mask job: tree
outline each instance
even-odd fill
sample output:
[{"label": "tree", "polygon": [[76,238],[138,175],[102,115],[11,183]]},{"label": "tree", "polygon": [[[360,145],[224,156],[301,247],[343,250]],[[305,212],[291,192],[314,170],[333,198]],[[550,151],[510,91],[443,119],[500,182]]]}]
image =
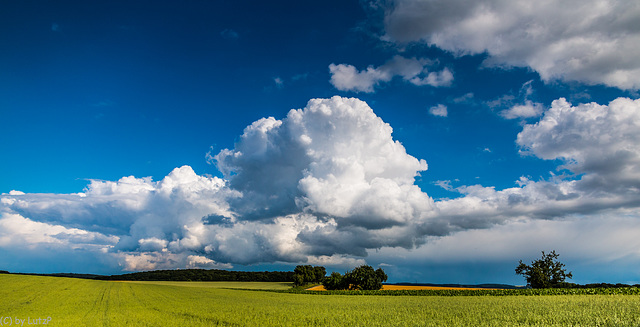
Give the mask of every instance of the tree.
[{"label": "tree", "polygon": [[533,288],[548,288],[562,286],[566,278],[572,279],[572,272],[566,273],[565,265],[556,259],[560,256],[554,251],[546,255],[542,250],[542,258],[534,261],[529,265],[524,264],[521,259],[515,270],[516,274],[523,275],[527,282],[527,284]]},{"label": "tree", "polygon": [[345,285],[345,280],[341,273],[336,272],[332,272],[330,276],[324,279],[324,280],[322,284],[326,290],[334,290],[347,289],[349,285]]},{"label": "tree", "polygon": [[299,286],[316,283],[320,283],[323,281],[326,274],[326,270],[323,266],[318,266],[314,267],[310,265],[298,265],[294,270],[293,281],[295,286]]},{"label": "tree", "polygon": [[314,280],[313,279],[312,283],[321,283],[324,279],[326,274],[326,270],[325,267],[319,266],[315,266],[314,268],[313,266]]},{"label": "tree", "polygon": [[364,265],[354,269],[353,271],[345,273],[344,277],[340,273],[334,272],[327,278],[322,283],[326,290],[346,289],[359,290],[378,290],[382,288],[382,283],[386,281],[388,277],[380,267],[376,271],[370,266]]},{"label": "tree", "polygon": [[382,269],[374,270],[371,266],[363,265],[346,274],[345,278],[350,286],[350,289],[371,290],[378,290],[382,288],[382,283],[387,280],[387,276]]}]

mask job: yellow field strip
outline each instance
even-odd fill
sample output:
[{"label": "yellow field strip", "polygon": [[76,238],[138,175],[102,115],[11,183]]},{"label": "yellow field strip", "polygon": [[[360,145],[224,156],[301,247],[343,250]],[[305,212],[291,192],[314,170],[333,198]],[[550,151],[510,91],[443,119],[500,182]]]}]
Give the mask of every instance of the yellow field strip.
[{"label": "yellow field strip", "polygon": [[[488,290],[488,288],[474,288],[454,287],[450,287],[428,286],[422,286],[400,285],[383,285],[382,290]],[[306,289],[312,291],[326,291],[323,285],[319,285],[314,287]]]}]

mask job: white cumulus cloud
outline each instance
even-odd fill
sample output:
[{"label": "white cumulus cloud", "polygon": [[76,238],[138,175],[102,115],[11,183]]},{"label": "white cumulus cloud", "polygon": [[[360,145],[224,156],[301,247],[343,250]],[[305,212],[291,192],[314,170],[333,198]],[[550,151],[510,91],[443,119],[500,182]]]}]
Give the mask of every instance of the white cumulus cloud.
[{"label": "white cumulus cloud", "polygon": [[606,105],[590,103],[573,106],[563,98],[556,100],[538,123],[525,126],[522,132],[518,135],[517,142],[523,149],[522,151],[547,160],[560,159],[565,162],[563,167],[577,174],[585,174],[580,181],[580,187],[611,193],[632,195],[640,189],[640,125],[640,100],[632,100],[628,98],[619,98]]},{"label": "white cumulus cloud", "polygon": [[75,194],[25,194],[16,191],[2,196],[2,212],[28,219],[46,230],[55,230],[59,226],[90,235],[101,235],[112,242],[104,255],[110,256],[126,270],[139,270],[191,266],[223,266],[229,264],[252,264],[258,262],[321,262],[339,265],[362,262],[357,256],[365,256],[367,249],[385,246],[411,247],[420,242],[419,232],[408,238],[405,231],[416,231],[415,226],[425,224],[433,205],[433,201],[414,184],[414,178],[427,168],[426,162],[408,155],[404,147],[392,137],[392,128],[380,119],[367,104],[357,99],[335,97],[330,99],[313,99],[302,109],[291,110],[284,119],[262,118],[248,126],[234,147],[209,155],[226,179],[198,175],[188,166],[177,168],[160,181],[129,176],[116,181],[91,180],[84,192]]},{"label": "white cumulus cloud", "polygon": [[[450,222],[460,221],[471,227],[476,223],[489,224],[511,219],[554,218],[608,211],[615,212],[619,215],[637,215],[640,204],[640,150],[637,145],[640,138],[640,100],[619,98],[606,105],[591,103],[572,106],[563,98],[554,101],[538,123],[525,125],[516,140],[523,154],[533,155],[546,160],[559,160],[564,163],[560,168],[568,171],[568,176],[553,176],[547,180],[533,181],[523,177],[518,182],[518,186],[501,190],[477,185],[456,188],[464,197],[435,203],[443,216],[447,216]],[[468,220],[471,215],[485,218],[476,220]]]},{"label": "white cumulus cloud", "polygon": [[484,0],[471,2],[462,0],[394,0],[385,10],[384,24],[386,33],[385,38],[399,43],[414,42],[424,42],[452,52],[458,55],[488,53],[487,65],[529,67],[539,73],[544,81],[560,80],[577,81],[589,84],[602,84],[623,89],[640,89],[640,29],[637,23],[640,19],[640,3],[633,1],[609,1],[605,0],[565,1],[558,0],[533,2],[524,0],[505,1],[501,0]]}]

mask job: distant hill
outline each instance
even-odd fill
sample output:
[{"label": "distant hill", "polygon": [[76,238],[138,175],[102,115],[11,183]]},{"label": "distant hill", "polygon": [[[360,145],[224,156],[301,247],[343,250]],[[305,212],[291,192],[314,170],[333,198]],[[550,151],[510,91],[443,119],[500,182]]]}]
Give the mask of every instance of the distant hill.
[{"label": "distant hill", "polygon": [[26,275],[38,276],[61,277],[73,278],[88,279],[98,279],[105,276],[101,275],[91,274],[65,273],[51,273],[47,274],[43,273],[12,273],[8,271],[2,270],[0,270],[0,274]]}]

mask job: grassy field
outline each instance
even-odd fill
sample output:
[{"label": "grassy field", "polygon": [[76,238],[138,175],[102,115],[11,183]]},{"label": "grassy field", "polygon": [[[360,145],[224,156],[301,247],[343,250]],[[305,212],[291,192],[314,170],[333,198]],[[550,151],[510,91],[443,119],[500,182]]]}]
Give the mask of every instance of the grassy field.
[{"label": "grassy field", "polygon": [[260,291],[264,289],[283,289],[289,286],[281,283],[172,282],[113,282],[34,276],[0,275],[0,320],[3,326],[20,326],[18,319],[24,321],[23,327],[30,321],[48,322],[48,326],[629,326],[640,326],[640,295],[566,295],[544,296],[367,296],[333,295],[323,296]]}]

